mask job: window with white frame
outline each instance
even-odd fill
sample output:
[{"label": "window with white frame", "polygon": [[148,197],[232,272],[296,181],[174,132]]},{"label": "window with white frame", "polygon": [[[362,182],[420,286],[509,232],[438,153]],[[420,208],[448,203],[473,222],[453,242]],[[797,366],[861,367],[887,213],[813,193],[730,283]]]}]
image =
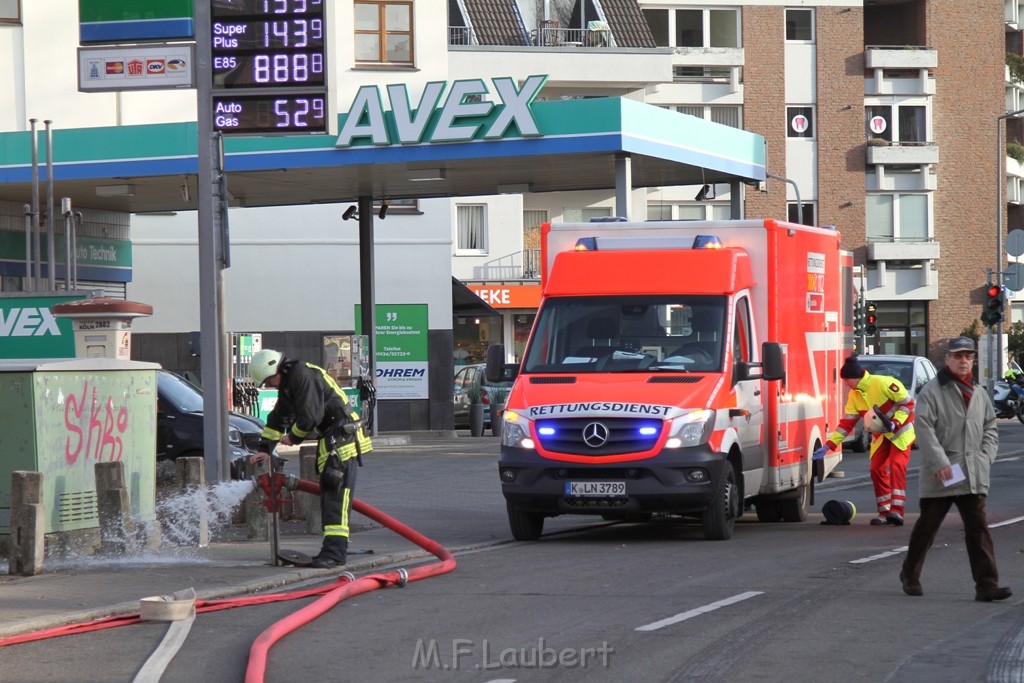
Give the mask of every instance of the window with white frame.
[{"label": "window with white frame", "polygon": [[866,133],[868,138],[879,138],[891,142],[914,143],[928,142],[927,106],[912,104],[896,104],[894,105],[870,105],[866,107]]},{"label": "window with white frame", "polygon": [[696,48],[719,47],[735,48],[740,46],[740,9],[702,8],[642,9],[657,46],[666,47],[692,47]]},{"label": "window with white frame", "polygon": [[787,106],[787,125],[786,130],[788,138],[814,139],[814,108],[810,106]]},{"label": "window with white frame", "polygon": [[355,34],[355,60],[360,63],[412,64],[413,58],[413,4],[411,0],[356,0],[354,4]]},{"label": "window with white frame", "polygon": [[786,40],[792,42],[802,42],[809,43],[814,42],[814,9],[785,9],[785,22]]},{"label": "window with white frame", "polygon": [[683,203],[675,204],[660,202],[653,202],[647,204],[647,220],[727,220],[731,218],[731,206],[727,203]]},{"label": "window with white frame", "polygon": [[928,194],[894,193],[896,194],[867,194],[866,201],[867,236],[869,242],[919,242],[928,241],[930,236],[930,203]]},{"label": "window with white frame", "polygon": [[737,105],[712,105],[689,104],[668,106],[678,112],[736,128],[742,128],[741,106]]},{"label": "window with white frame", "polygon": [[588,222],[593,218],[607,217],[612,215],[612,208],[608,207],[588,207],[584,208],[564,209],[563,220],[568,223],[584,222]]},{"label": "window with white frame", "polygon": [[457,254],[481,254],[487,252],[487,218],[485,205],[457,205]]},{"label": "window with white frame", "polygon": [[788,213],[787,220],[792,223],[814,226],[817,225],[816,218],[816,205],[812,202],[790,202],[787,206]]}]

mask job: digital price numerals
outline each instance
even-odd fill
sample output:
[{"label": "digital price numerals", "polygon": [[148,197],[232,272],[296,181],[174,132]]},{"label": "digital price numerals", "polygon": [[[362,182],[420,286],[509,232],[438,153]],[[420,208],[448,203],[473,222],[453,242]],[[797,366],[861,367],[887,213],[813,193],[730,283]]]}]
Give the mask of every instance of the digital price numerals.
[{"label": "digital price numerals", "polygon": [[213,19],[243,15],[279,15],[286,14],[323,13],[323,0],[212,0],[211,12]]},{"label": "digital price numerals", "polygon": [[212,47],[214,51],[242,49],[289,48],[298,49],[322,48],[324,44],[323,19],[292,18],[292,19],[221,21],[212,23]]},{"label": "digital price numerals", "polygon": [[273,95],[215,96],[213,109],[214,129],[225,133],[246,134],[269,133],[327,133],[326,100],[322,94]]},{"label": "digital price numerals", "polygon": [[257,53],[233,55],[215,55],[213,59],[215,88],[249,88],[303,86],[321,86],[325,84],[323,52],[257,52]]}]

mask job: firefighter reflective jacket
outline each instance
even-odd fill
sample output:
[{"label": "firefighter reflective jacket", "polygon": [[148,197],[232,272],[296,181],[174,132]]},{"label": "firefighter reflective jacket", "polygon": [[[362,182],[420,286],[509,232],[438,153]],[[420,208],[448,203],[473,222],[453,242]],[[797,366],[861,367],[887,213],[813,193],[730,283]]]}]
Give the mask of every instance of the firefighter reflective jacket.
[{"label": "firefighter reflective jacket", "polygon": [[877,406],[896,425],[893,431],[878,435],[872,438],[870,453],[873,455],[882,442],[882,438],[888,439],[897,448],[901,450],[909,449],[916,438],[913,423],[915,400],[899,380],[893,377],[881,375],[874,375],[866,372],[855,388],[849,392],[845,410],[845,415],[828,440],[838,448],[847,436],[852,434],[857,423],[867,411]]},{"label": "firefighter reflective jacket", "polygon": [[341,460],[345,461],[372,450],[372,443],[361,426],[354,434],[342,435],[342,426],[359,419],[359,415],[351,407],[345,394],[330,375],[323,369],[315,365],[286,359],[280,369],[281,378],[277,403],[268,416],[262,437],[266,442],[277,443],[287,430],[293,443],[299,444],[315,431],[321,440],[318,452],[317,471],[321,473],[331,450],[325,445],[326,437],[333,437],[333,445]]}]

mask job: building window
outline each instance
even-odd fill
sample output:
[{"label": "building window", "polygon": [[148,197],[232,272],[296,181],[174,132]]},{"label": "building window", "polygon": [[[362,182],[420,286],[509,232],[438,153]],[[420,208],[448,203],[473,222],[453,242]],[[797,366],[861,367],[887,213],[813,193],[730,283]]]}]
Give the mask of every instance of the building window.
[{"label": "building window", "polygon": [[812,9],[785,9],[785,20],[786,40],[798,42],[814,42],[814,14]]},{"label": "building window", "polygon": [[593,218],[607,217],[612,215],[612,207],[588,207],[579,209],[565,209],[563,216],[563,221],[569,223],[584,222],[588,222]]},{"label": "building window", "polygon": [[[812,226],[817,225],[816,220],[816,205],[812,202],[802,202],[799,204],[796,202],[789,202],[787,206],[788,212],[788,222]],[[800,210],[802,203],[802,215]]]},{"label": "building window", "polygon": [[20,14],[20,0],[0,0],[0,23],[20,23],[21,19]]},{"label": "building window", "polygon": [[877,333],[875,337],[868,337],[868,345],[873,348],[876,354],[918,355],[928,356],[926,303],[922,301],[895,301],[876,301]]},{"label": "building window", "polygon": [[643,12],[655,41],[658,46],[667,47],[691,47],[695,48],[718,47],[736,48],[740,46],[740,32],[739,9],[645,9]]},{"label": "building window", "polygon": [[928,241],[930,236],[930,203],[928,194],[867,194],[866,199],[867,237],[869,242],[917,242]]},{"label": "building window", "polygon": [[464,254],[479,254],[486,253],[487,247],[486,239],[487,235],[486,205],[457,205],[457,253]]},{"label": "building window", "polygon": [[787,108],[787,137],[794,138],[810,139],[814,138],[814,111],[813,107],[805,106],[792,106]]},{"label": "building window", "polygon": [[729,220],[731,216],[731,209],[729,203],[683,203],[679,204],[651,203],[647,204],[647,220]]},{"label": "building window", "polygon": [[874,105],[866,107],[867,138],[879,138],[890,142],[921,143],[928,141],[927,122],[927,107],[918,105]]},{"label": "building window", "polygon": [[741,107],[737,105],[692,105],[688,104],[671,106],[667,108],[695,117],[736,128],[742,128],[742,122]]},{"label": "building window", "polygon": [[669,204],[648,204],[647,209],[647,220],[655,221],[666,220],[672,220],[672,206]]},{"label": "building window", "polygon": [[413,44],[412,19],[412,2],[391,0],[361,0],[354,3],[355,17],[355,57],[357,62],[369,63],[412,64]]}]

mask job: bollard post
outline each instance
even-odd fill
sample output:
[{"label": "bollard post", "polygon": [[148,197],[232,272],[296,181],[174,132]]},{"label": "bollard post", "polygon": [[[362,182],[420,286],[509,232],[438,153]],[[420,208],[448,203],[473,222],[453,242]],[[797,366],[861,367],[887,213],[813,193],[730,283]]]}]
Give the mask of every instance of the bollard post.
[{"label": "bollard post", "polygon": [[[307,533],[314,534],[322,534],[322,528],[319,496],[297,490],[294,495],[297,504],[304,512]],[[300,478],[307,481],[317,482],[319,478],[316,472],[316,464],[317,456],[315,450],[311,453],[300,453]]]},{"label": "bollard post", "polygon": [[[245,496],[242,504],[246,526],[246,536],[248,540],[269,541],[269,513],[263,503],[265,496],[261,489],[256,488]],[[265,472],[266,468],[254,464],[247,458],[244,464],[245,479],[250,479]]]},{"label": "bollard post", "polygon": [[129,500],[124,478],[124,462],[95,463],[94,468],[101,542],[101,555],[121,555],[129,550],[129,538],[134,535],[134,526],[129,516]]},{"label": "bollard post", "polygon": [[205,462],[203,457],[180,457],[175,460],[176,471],[179,488],[182,492],[198,492],[195,509],[198,547],[206,547],[209,543],[209,512],[207,499],[205,493],[206,488],[205,475]]},{"label": "bollard post", "polygon": [[10,542],[9,575],[28,576],[41,573],[43,569],[45,546],[45,517],[42,502],[43,474],[38,472],[12,471],[10,523],[11,537]]}]

